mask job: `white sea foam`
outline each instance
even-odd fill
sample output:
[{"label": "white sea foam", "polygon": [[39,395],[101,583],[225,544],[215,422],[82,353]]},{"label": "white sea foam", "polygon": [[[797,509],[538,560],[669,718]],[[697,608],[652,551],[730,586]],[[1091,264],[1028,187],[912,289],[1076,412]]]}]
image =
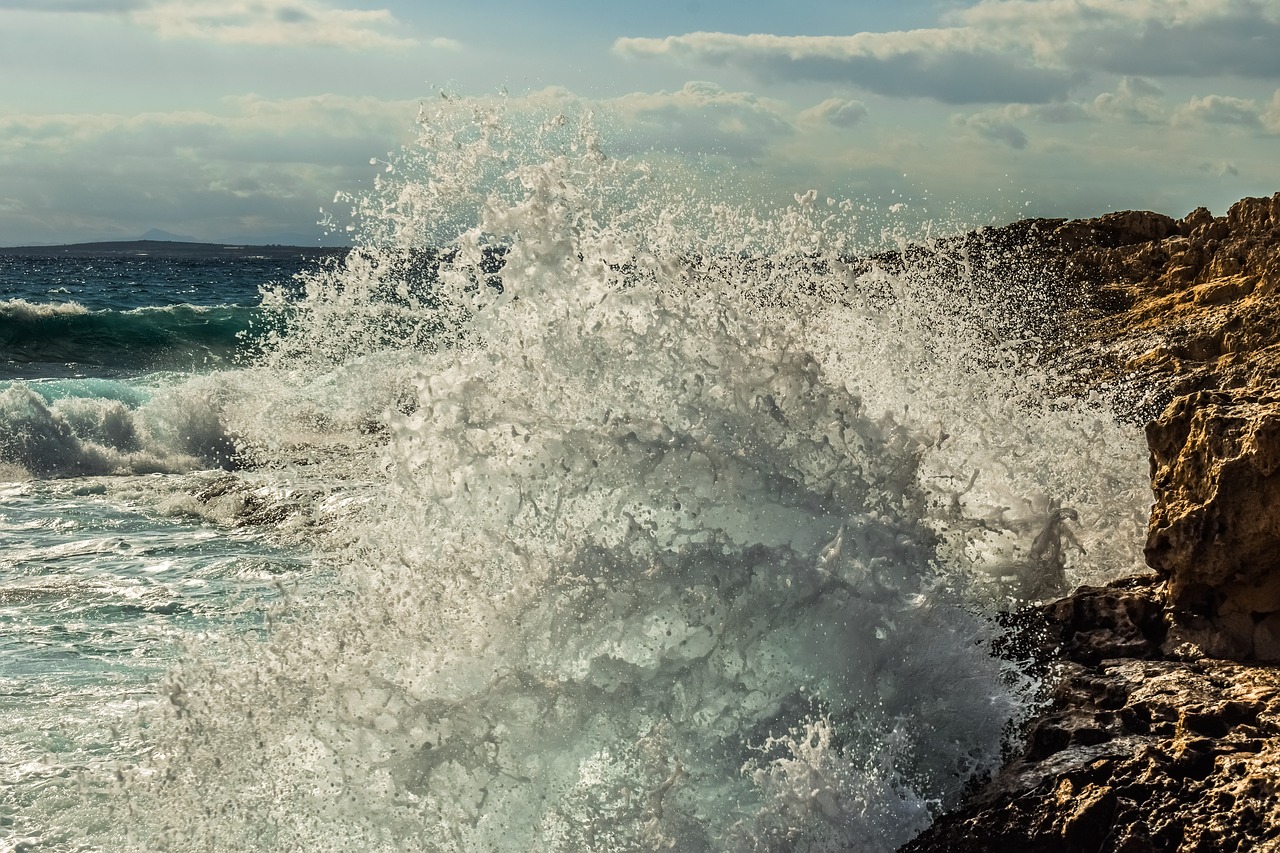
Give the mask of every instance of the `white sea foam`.
[{"label": "white sea foam", "polygon": [[51,303],[33,303],[27,300],[19,299],[0,300],[0,315],[19,320],[33,320],[56,316],[81,315],[89,313],[85,307],[74,301]]},{"label": "white sea foam", "polygon": [[235,449],[222,421],[222,388],[215,379],[204,379],[164,388],[150,389],[133,400],[120,400],[109,397],[69,395],[48,399],[26,383],[14,382],[0,390],[0,463],[7,466],[11,477],[59,477],[135,473],[173,473],[198,470],[231,460]]},{"label": "white sea foam", "polygon": [[[364,510],[334,514],[324,538],[336,585],[324,598],[287,598],[268,637],[208,638],[164,685],[168,715],[146,722],[150,751],[103,796],[114,810],[108,846],[176,850],[891,850],[914,834],[974,776],[995,766],[1005,726],[1025,709],[1032,682],[990,654],[992,609],[1011,592],[1049,593],[1057,583],[1128,568],[1144,473],[1135,440],[1089,403],[1054,399],[1052,379],[977,333],[972,296],[917,276],[878,272],[891,297],[864,298],[846,261],[848,222],[807,193],[778,213],[752,214],[684,199],[642,166],[606,157],[589,120],[554,119],[525,130],[499,110],[444,102],[376,191],[354,203],[364,247],[341,264],[309,276],[301,302],[268,293],[288,332],[270,339],[260,367],[237,374],[235,394],[194,412],[191,426],[152,433],[180,449],[182,435],[232,436],[248,459],[312,458],[282,478],[343,479]],[[88,829],[101,803],[89,796],[62,819]],[[420,250],[444,238],[448,249],[428,272]]]},{"label": "white sea foam", "polygon": [[[73,300],[63,302],[37,303],[20,298],[0,300],[0,315],[7,316],[15,319],[36,320],[50,317],[77,316],[93,313],[108,314],[106,311],[93,312],[81,304]],[[161,315],[178,311],[194,313],[198,315],[213,313],[225,309],[220,306],[184,305],[180,306],[144,306],[121,312],[125,314],[138,315]]]}]

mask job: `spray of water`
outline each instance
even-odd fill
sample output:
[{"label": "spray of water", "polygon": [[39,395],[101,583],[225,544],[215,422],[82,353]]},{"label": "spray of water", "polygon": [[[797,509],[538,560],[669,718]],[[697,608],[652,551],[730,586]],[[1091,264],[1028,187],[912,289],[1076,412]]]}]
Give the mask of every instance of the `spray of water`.
[{"label": "spray of water", "polygon": [[999,759],[1002,733],[1025,709],[1034,684],[989,653],[996,606],[1130,566],[1142,513],[1142,458],[1130,436],[1087,401],[1058,400],[1052,379],[982,319],[1002,310],[953,277],[943,284],[927,259],[896,269],[851,260],[857,234],[847,206],[803,193],[782,210],[753,213],[692,197],[643,165],[610,158],[589,116],[522,119],[504,107],[443,101],[422,116],[420,142],[393,158],[372,192],[351,201],[359,247],[343,262],[307,276],[302,297],[266,293],[280,325],[233,384],[242,395],[219,410],[241,458],[279,467],[279,477],[343,477],[362,509],[335,515],[325,531],[325,593],[287,595],[265,637],[209,637],[165,681],[161,712],[147,721],[144,756],[67,814],[117,846],[156,850],[892,850]]}]

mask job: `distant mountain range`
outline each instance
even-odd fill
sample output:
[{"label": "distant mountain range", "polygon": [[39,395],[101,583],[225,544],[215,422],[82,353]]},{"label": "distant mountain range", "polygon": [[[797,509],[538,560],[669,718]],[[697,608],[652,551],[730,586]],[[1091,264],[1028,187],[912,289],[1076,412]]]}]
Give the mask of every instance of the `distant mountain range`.
[{"label": "distant mountain range", "polygon": [[349,247],[319,246],[259,245],[220,243],[207,243],[189,240],[161,239],[153,236],[148,239],[129,241],[110,241],[56,245],[0,247],[0,256],[19,257],[113,257],[127,256],[142,257],[200,258],[204,259],[224,257],[229,258],[258,257],[276,258],[340,256],[349,251]]},{"label": "distant mountain range", "polygon": [[322,250],[326,254],[335,249],[346,249],[348,245],[330,238],[317,240],[316,235],[290,232],[214,241],[206,240],[153,227],[135,240],[104,240],[61,244],[35,243],[18,246],[0,246],[0,253],[32,255],[37,253],[33,250],[56,251],[60,254],[78,253],[82,247],[91,247],[94,253],[105,251],[104,247],[116,247],[128,253],[135,253],[133,247],[143,243],[172,243],[184,246],[199,246],[295,248],[310,250]]},{"label": "distant mountain range", "polygon": [[178,234],[157,228],[153,228],[142,235],[138,240],[145,241],[157,241],[191,243],[198,243],[207,242],[191,236]]}]

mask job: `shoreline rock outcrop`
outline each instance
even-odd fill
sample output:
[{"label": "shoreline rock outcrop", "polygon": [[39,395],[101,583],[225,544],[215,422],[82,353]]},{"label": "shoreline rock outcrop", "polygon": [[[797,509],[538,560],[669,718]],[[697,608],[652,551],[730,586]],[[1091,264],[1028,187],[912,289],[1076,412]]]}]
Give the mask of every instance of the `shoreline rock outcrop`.
[{"label": "shoreline rock outcrop", "polygon": [[1045,673],[1047,705],[1026,727],[1018,754],[962,804],[901,850],[905,853],[985,851],[1179,851],[1280,851],[1280,598],[1280,197],[1243,199],[1217,219],[1201,208],[1180,220],[1154,213],[1122,212],[1084,221],[1040,220],[1035,225],[1038,248],[1051,256],[1045,268],[1063,271],[1050,356],[1068,384],[1105,390],[1121,418],[1147,422],[1154,502],[1144,556],[1154,572],[1082,589],[1062,600],[1023,611],[1008,653]]},{"label": "shoreline rock outcrop", "polygon": [[1145,553],[1148,564],[1167,578],[1171,605],[1183,614],[1182,622],[1206,622],[1218,635],[1206,640],[1216,655],[1241,660],[1280,660],[1280,398],[1228,391],[1201,391],[1175,400],[1159,419],[1147,425],[1155,499]]},{"label": "shoreline rock outcrop", "polygon": [[1224,217],[1214,218],[1202,207],[1178,221],[1157,213],[1129,211],[1087,220],[1046,222],[1044,246],[1065,258],[1065,283],[1072,294],[1057,334],[1065,345],[1056,355],[1065,372],[1079,384],[1113,389],[1120,412],[1142,422],[1156,418],[1174,398],[1206,390],[1240,389],[1256,395],[1280,383],[1280,193],[1267,198],[1245,198],[1233,205]]},{"label": "shoreline rock outcrop", "polygon": [[1063,851],[1126,851],[1130,853],[1280,850],[1280,797],[1276,796],[1280,759],[1280,669],[1192,655],[1170,629],[1163,585],[1156,576],[1139,576],[1102,587],[1084,587],[1069,597],[1024,614],[1028,625],[1022,650],[1052,669],[1049,703],[1026,730],[1024,749],[961,808],[944,817],[902,849],[902,853],[942,851],[1018,851],[1022,853],[1059,853]]}]

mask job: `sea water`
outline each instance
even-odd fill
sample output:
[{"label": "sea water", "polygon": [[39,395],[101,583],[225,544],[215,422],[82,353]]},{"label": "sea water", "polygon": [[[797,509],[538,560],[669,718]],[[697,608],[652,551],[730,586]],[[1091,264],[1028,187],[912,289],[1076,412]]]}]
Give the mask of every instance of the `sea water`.
[{"label": "sea water", "polygon": [[[747,208],[695,191],[660,165],[615,158],[589,115],[522,116],[501,105],[445,100],[423,111],[418,142],[390,158],[366,195],[338,199],[357,247],[342,260],[288,271],[253,265],[191,266],[162,288],[104,286],[93,262],[10,263],[0,318],[7,378],[0,386],[1,832],[15,850],[894,850],[998,763],[1007,736],[1037,699],[1034,679],[992,654],[998,611],[1135,568],[1147,503],[1141,437],[1111,420],[1102,400],[1066,398],[1037,358],[1035,313],[1052,310],[1055,283],[1021,273],[997,280],[954,244],[929,240],[904,263],[860,260],[857,206],[801,189],[789,205]],[[162,279],[160,260],[135,259],[138,280]]]}]

